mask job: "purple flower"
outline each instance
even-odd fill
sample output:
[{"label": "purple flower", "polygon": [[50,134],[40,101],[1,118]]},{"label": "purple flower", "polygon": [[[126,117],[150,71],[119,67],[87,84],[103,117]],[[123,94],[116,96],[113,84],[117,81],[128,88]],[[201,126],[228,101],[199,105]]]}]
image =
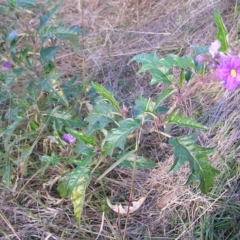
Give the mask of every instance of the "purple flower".
[{"label": "purple flower", "polygon": [[195,59],[197,62],[203,62],[205,60],[206,56],[202,54],[201,55],[197,55]]},{"label": "purple flower", "polygon": [[69,143],[71,143],[75,142],[76,138],[70,134],[64,134],[62,138],[63,140]]},{"label": "purple flower", "polygon": [[219,52],[218,51],[221,46],[221,42],[219,40],[215,40],[210,46],[208,50],[209,50],[209,53],[213,56],[211,57],[215,57]]},{"label": "purple flower", "polygon": [[9,61],[5,61],[7,62],[4,62],[2,66],[5,68],[11,68],[12,67],[12,63]]},{"label": "purple flower", "polygon": [[240,58],[236,56],[229,56],[222,61],[218,67],[215,73],[217,77],[218,78],[224,82],[224,84],[225,88],[229,90],[234,90],[239,84],[240,86]]}]

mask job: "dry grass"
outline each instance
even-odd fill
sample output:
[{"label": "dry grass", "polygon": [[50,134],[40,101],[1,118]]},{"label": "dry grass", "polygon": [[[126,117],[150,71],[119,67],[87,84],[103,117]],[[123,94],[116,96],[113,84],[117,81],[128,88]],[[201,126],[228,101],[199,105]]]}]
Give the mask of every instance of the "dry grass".
[{"label": "dry grass", "polygon": [[[213,22],[213,10],[218,9],[223,17],[225,23],[230,32],[230,38],[235,41],[237,25],[240,17],[233,18],[235,1],[223,0],[181,1],[155,0],[71,0],[64,3],[59,13],[66,23],[80,25],[88,34],[81,39],[82,53],[81,57],[72,53],[71,49],[63,46],[62,52],[58,57],[58,64],[68,77],[77,73],[81,79],[95,80],[115,89],[118,98],[127,105],[138,96],[156,96],[160,91],[161,87],[149,87],[149,79],[147,75],[141,76],[135,76],[138,67],[135,63],[128,64],[129,60],[138,53],[156,51],[162,56],[171,53],[184,54],[192,51],[194,44],[205,45],[212,41],[216,33],[216,28]],[[209,237],[205,231],[206,225],[216,213],[226,211],[229,216],[236,210],[240,214],[239,145],[240,126],[239,121],[239,90],[232,93],[225,93],[220,84],[213,79],[205,85],[184,102],[182,109],[189,115],[194,115],[194,109],[198,104],[202,106],[203,122],[209,125],[211,130],[207,133],[201,135],[200,140],[206,146],[217,146],[216,154],[210,158],[213,162],[222,172],[217,185],[209,196],[201,195],[194,184],[190,187],[183,185],[189,173],[187,165],[175,174],[167,173],[173,161],[170,148],[164,153],[154,137],[144,139],[144,143],[150,146],[145,154],[155,159],[158,163],[156,168],[146,171],[138,171],[135,180],[135,198],[145,194],[147,198],[142,208],[136,213],[130,216],[127,228],[127,239],[150,239],[154,237],[161,239],[217,239]],[[0,239],[98,239],[121,239],[126,219],[110,211],[106,204],[106,196],[114,198],[121,196],[128,196],[131,182],[131,171],[126,169],[115,169],[97,185],[91,184],[86,195],[86,201],[80,228],[75,223],[70,200],[61,200],[57,192],[55,179],[61,175],[61,169],[56,167],[48,169],[43,177],[40,173],[31,178],[31,171],[29,175],[30,179],[25,178],[17,189],[12,190],[1,187],[0,202],[1,209],[0,214]],[[223,232],[218,239],[231,239]],[[232,223],[237,225],[237,219],[231,219]],[[234,204],[239,208],[229,209]]]}]

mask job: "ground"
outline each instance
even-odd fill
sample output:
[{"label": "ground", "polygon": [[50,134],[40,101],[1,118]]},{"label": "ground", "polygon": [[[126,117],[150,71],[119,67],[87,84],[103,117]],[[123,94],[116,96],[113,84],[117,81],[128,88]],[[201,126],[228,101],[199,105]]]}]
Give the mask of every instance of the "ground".
[{"label": "ground", "polygon": [[[148,74],[137,74],[138,64],[129,61],[137,54],[156,51],[160,57],[172,52],[181,55],[193,53],[194,45],[207,45],[213,41],[217,31],[213,18],[214,10],[219,10],[229,32],[229,39],[234,47],[238,47],[239,11],[238,1],[220,0],[185,1],[151,0],[71,0],[67,0],[61,6],[56,20],[63,21],[67,24],[80,26],[85,32],[80,41],[82,52],[81,56],[74,53],[71,48],[65,45],[61,46],[61,52],[57,57],[57,66],[63,70],[66,77],[76,74],[82,79],[87,79],[101,83],[114,91],[117,99],[122,103],[129,107],[137,96],[152,97],[154,100],[161,90],[162,86],[150,86]],[[145,135],[143,141],[150,146],[144,148],[143,154],[158,162],[155,168],[136,172],[134,195],[137,199],[143,195],[147,197],[140,209],[129,217],[126,228],[126,239],[240,239],[240,192],[239,119],[239,90],[227,92],[219,81],[213,77],[182,103],[181,109],[189,115],[194,115],[196,107],[201,106],[201,122],[211,128],[208,132],[200,133],[200,141],[205,146],[215,146],[216,150],[210,159],[213,165],[221,171],[214,188],[209,195],[201,194],[195,185],[183,185],[189,173],[187,164],[175,173],[168,173],[173,161],[172,151],[167,145],[165,150],[160,146],[154,133]],[[2,191],[0,195],[0,239],[122,239],[127,218],[108,209],[105,196],[116,198],[128,196],[132,174],[131,170],[116,168],[98,185],[94,184],[94,178],[87,191],[80,227],[76,224],[70,199],[61,199],[56,190],[56,185],[62,170],[56,166],[48,168],[43,176],[39,171],[20,180],[15,188],[7,189],[0,185]]]}]

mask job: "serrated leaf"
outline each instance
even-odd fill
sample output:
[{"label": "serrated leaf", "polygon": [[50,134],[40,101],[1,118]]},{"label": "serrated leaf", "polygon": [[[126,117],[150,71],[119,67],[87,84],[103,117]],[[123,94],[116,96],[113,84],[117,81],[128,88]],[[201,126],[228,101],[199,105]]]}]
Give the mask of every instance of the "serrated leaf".
[{"label": "serrated leaf", "polygon": [[93,137],[88,136],[85,134],[81,132],[70,128],[66,128],[66,131],[72,135],[79,140],[87,144],[90,144],[94,146],[96,145],[95,140],[95,138]]},{"label": "serrated leaf", "polygon": [[16,1],[18,5],[19,6],[23,8],[30,8],[35,6],[36,5],[36,1],[34,0],[16,0]]},{"label": "serrated leaf", "polygon": [[56,54],[59,48],[59,46],[53,46],[51,47],[43,48],[40,52],[40,61],[43,66],[45,66]]},{"label": "serrated leaf", "polygon": [[39,32],[39,34],[43,43],[48,39],[54,37],[62,39],[70,38],[74,36],[78,36],[78,33],[76,31],[72,30],[64,25],[56,27],[51,25],[40,29]]},{"label": "serrated leaf", "polygon": [[109,132],[108,133],[107,137],[105,139],[104,138],[102,150],[103,148],[103,154],[106,155],[112,156],[113,152],[116,147],[118,147],[123,150],[124,150],[124,146],[127,136],[135,130],[139,128],[140,126],[140,121],[139,121],[132,119],[128,118],[130,119],[125,119],[119,122],[119,127]]},{"label": "serrated leaf", "polygon": [[83,205],[85,198],[85,192],[90,182],[91,178],[91,172],[88,168],[84,167],[78,167],[72,171],[63,175],[58,184],[58,193],[59,191],[61,197],[64,198],[69,197],[71,194],[72,198],[72,201],[74,209],[74,215],[77,222],[79,225],[83,206]]},{"label": "serrated leaf", "polygon": [[105,99],[109,101],[112,105],[118,109],[119,109],[119,104],[115,99],[113,95],[113,94],[108,91],[100,84],[92,82],[92,87]]},{"label": "serrated leaf", "polygon": [[37,27],[38,31],[48,23],[48,22],[56,12],[58,10],[59,6],[60,5],[57,5],[50,10],[44,15],[42,15],[39,17],[40,23],[38,29]]},{"label": "serrated leaf", "polygon": [[154,109],[156,110],[157,107],[167,98],[176,91],[172,90],[174,89],[165,89],[158,97],[155,103]]},{"label": "serrated leaf", "polygon": [[165,122],[168,123],[175,123],[179,125],[179,126],[195,128],[206,130],[208,129],[208,128],[201,124],[191,119],[186,116],[182,115],[179,114],[179,110],[177,110],[172,113],[166,116],[165,118]]},{"label": "serrated leaf", "polygon": [[219,171],[213,168],[207,156],[213,151],[213,148],[208,148],[202,147],[196,144],[195,143],[197,137],[193,134],[194,135],[190,135],[176,138],[171,138],[169,141],[170,144],[174,146],[174,152],[175,160],[173,165],[170,171],[175,171],[179,169],[186,161],[189,162],[189,166],[191,171],[191,174],[185,184],[189,184],[195,181],[200,181],[200,188],[203,193],[208,193],[213,186],[214,181],[215,177],[219,174]]},{"label": "serrated leaf", "polygon": [[[137,156],[136,167],[136,169],[141,169],[150,168],[156,166],[156,163],[153,161],[149,159],[147,159],[141,156]],[[132,169],[133,169],[134,165],[134,159],[135,157],[133,153],[132,155],[131,155],[124,160],[118,165],[121,167],[128,167]]]},{"label": "serrated leaf", "polygon": [[223,22],[222,18],[220,14],[216,9],[214,12],[214,19],[218,29],[218,32],[215,38],[219,40],[221,42],[221,46],[219,50],[220,51],[227,51],[229,47],[228,40],[228,33],[226,28]]}]

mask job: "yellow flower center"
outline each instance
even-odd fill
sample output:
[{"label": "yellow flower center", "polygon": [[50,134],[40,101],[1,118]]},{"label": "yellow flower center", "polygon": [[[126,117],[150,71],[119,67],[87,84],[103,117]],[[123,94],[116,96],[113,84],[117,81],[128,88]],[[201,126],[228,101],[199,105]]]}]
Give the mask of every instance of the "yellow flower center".
[{"label": "yellow flower center", "polygon": [[234,77],[234,79],[237,75],[237,73],[235,69],[231,69],[231,73],[230,71],[232,77]]}]

